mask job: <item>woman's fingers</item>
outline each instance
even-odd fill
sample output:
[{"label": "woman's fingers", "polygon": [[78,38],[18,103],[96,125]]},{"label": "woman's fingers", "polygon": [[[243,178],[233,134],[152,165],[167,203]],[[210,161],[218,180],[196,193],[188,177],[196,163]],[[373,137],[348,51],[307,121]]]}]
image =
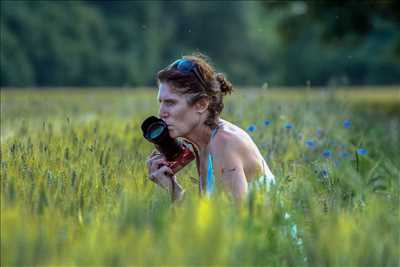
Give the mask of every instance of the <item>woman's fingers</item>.
[{"label": "woman's fingers", "polygon": [[169,189],[172,182],[172,179],[170,178],[174,177],[172,171],[169,167],[164,165],[165,166],[163,166],[154,172],[151,173],[150,178],[151,180],[155,182],[162,187],[168,190]]},{"label": "woman's fingers", "polygon": [[159,154],[161,153],[157,150],[155,149],[150,153],[149,157],[153,156],[154,155]]},{"label": "woman's fingers", "polygon": [[164,165],[155,172],[158,174],[160,175],[158,176],[167,176],[165,177],[169,178],[174,175],[172,171],[168,166]]},{"label": "woman's fingers", "polygon": [[157,167],[160,163],[160,162],[164,161],[166,162],[165,156],[161,154],[155,154],[157,155],[149,156],[149,157],[147,161],[147,166],[149,170],[150,172],[150,169],[156,164],[154,163],[158,164]]},{"label": "woman's fingers", "polygon": [[162,154],[156,154],[150,157],[151,160],[160,159],[165,159],[165,156]]},{"label": "woman's fingers", "polygon": [[167,164],[166,160],[165,160],[161,158],[157,159],[155,159],[150,162],[149,170],[150,172],[151,173],[159,169],[163,166]]},{"label": "woman's fingers", "polygon": [[152,152],[154,153],[151,153],[147,161],[148,172],[149,174],[149,179],[164,188],[168,190],[169,190],[170,187],[172,182],[176,182],[175,180],[173,181],[171,180],[174,178],[174,174],[171,168],[168,167],[167,164],[168,163],[164,155],[156,152],[156,153]]}]

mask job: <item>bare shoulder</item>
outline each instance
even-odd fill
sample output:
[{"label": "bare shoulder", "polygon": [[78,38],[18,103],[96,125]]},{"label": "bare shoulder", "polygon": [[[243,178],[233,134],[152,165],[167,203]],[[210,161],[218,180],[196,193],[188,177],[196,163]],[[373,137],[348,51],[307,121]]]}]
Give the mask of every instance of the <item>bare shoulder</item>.
[{"label": "bare shoulder", "polygon": [[212,148],[213,152],[217,154],[223,152],[228,148],[231,153],[233,153],[236,151],[240,152],[241,150],[246,148],[252,141],[249,135],[242,129],[236,125],[227,121],[223,120],[214,139]]},{"label": "bare shoulder", "polygon": [[[214,156],[215,154],[214,160],[217,166],[221,169],[235,170],[242,171],[248,182],[255,176],[258,176],[263,168],[263,162],[264,160],[257,146],[247,132],[235,125],[224,120],[223,123],[215,136],[211,149]],[[240,166],[240,168],[236,167]]]}]

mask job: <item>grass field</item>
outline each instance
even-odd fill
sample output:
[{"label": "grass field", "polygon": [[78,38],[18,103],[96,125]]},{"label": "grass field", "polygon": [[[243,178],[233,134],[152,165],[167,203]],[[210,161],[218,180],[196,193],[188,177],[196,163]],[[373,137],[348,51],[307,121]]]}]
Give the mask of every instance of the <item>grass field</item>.
[{"label": "grass field", "polygon": [[[145,158],[154,147],[143,139],[139,125],[149,115],[157,114],[156,90],[1,90],[1,266],[56,266],[183,265],[344,266],[400,266],[400,91],[398,87],[386,88],[343,88],[339,90],[239,90],[226,98],[222,117],[248,130],[265,157],[277,180],[276,186],[269,192],[260,191],[250,195],[242,207],[235,207],[229,197],[219,191],[212,199],[199,198],[196,185],[188,177],[197,175],[193,164],[181,171],[177,177],[188,192],[180,205],[170,205],[169,196],[146,179]],[[297,236],[292,233],[293,225],[297,227]]]}]

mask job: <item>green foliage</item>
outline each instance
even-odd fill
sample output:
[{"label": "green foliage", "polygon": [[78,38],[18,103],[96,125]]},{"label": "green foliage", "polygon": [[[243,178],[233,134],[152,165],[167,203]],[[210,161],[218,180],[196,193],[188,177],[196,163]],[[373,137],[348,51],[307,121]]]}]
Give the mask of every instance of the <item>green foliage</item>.
[{"label": "green foliage", "polygon": [[[328,42],[325,37],[329,22],[320,22],[320,17],[313,23],[314,18],[308,14],[286,16],[278,21],[278,27],[284,40],[285,49],[280,51],[281,67],[281,76],[277,76],[289,85],[304,84],[306,80],[314,84],[338,85],[355,84],[367,84],[371,85],[383,83],[390,84],[396,84],[400,71],[399,63],[400,57],[396,52],[396,44],[400,43],[397,26],[381,17],[372,16],[370,19],[371,27],[365,35],[359,35],[350,31],[342,33],[330,32]],[[338,12],[333,9],[326,17],[334,21],[335,25],[347,18],[351,18],[353,14],[344,10]]]},{"label": "green foliage", "polygon": [[398,17],[394,11],[398,5],[394,2],[343,5],[339,3],[325,4],[296,1],[283,3],[271,2],[243,1],[97,1],[6,1],[1,1],[1,86],[151,86],[155,84],[155,73],[178,57],[198,51],[210,56],[219,71],[223,71],[235,85],[261,85],[267,82],[273,85],[305,85],[308,81],[314,85],[379,84],[397,84],[400,76],[399,52]]},{"label": "green foliage", "polygon": [[[1,256],[1,266],[60,265],[250,265],[277,266],[396,266],[399,261],[399,233],[400,159],[398,154],[400,122],[398,114],[375,112],[374,108],[387,102],[399,104],[400,96],[395,89],[352,90],[346,88],[342,92],[311,91],[239,90],[225,101],[223,117],[243,127],[253,124],[258,128],[251,134],[278,180],[276,186],[270,192],[254,191],[240,207],[235,206],[225,194],[219,193],[209,199],[199,198],[196,185],[188,177],[197,177],[194,164],[182,170],[177,176],[187,191],[184,201],[179,205],[171,205],[168,195],[147,179],[145,161],[153,146],[142,138],[140,123],[145,117],[157,112],[155,92],[147,90],[123,91],[1,91]],[[304,142],[310,138],[316,141],[316,149],[309,149]],[[356,150],[361,147],[368,149],[368,155],[357,155]],[[352,121],[350,128],[344,128],[342,124],[346,118]],[[333,152],[330,157],[322,157],[322,151],[329,149]],[[347,157],[340,157],[344,149],[351,154]],[[298,232],[297,236],[291,233],[295,225]],[[289,122],[294,126],[289,129],[284,126]],[[267,118],[271,124],[264,125]]]}]

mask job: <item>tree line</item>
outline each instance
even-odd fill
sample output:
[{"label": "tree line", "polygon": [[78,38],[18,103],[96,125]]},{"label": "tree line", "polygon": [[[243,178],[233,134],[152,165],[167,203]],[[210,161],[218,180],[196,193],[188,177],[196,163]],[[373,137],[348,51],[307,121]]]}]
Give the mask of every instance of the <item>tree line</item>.
[{"label": "tree line", "polygon": [[213,64],[236,85],[260,86],[267,84],[276,86],[331,85],[398,84],[400,80],[400,28],[397,2],[341,2],[325,4],[310,2],[225,1],[19,1],[1,1],[1,86],[17,87],[32,86],[154,86],[156,72],[180,56],[194,52],[200,52],[209,56]]}]

